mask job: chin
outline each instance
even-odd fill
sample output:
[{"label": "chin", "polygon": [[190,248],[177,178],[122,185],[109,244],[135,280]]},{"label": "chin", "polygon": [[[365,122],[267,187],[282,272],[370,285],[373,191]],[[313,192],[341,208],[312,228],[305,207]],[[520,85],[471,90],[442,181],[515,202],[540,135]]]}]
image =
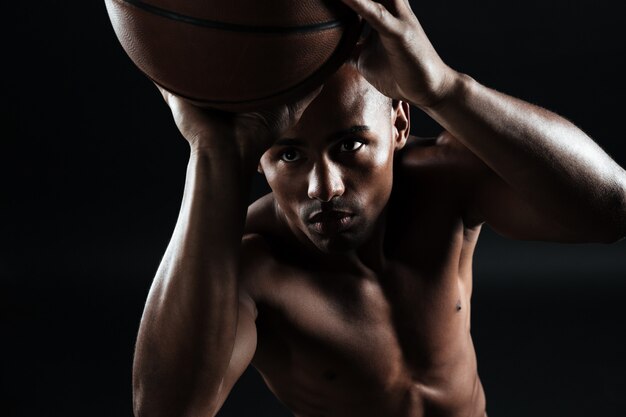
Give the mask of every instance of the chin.
[{"label": "chin", "polygon": [[350,252],[356,250],[365,244],[365,243],[369,234],[361,229],[360,232],[340,233],[330,236],[322,236],[315,234],[313,236],[309,235],[309,238],[314,245],[323,253],[328,254],[341,254]]},{"label": "chin", "polygon": [[341,254],[350,252],[358,248],[361,245],[348,239],[338,238],[330,238],[328,239],[317,239],[313,242],[318,249],[323,253],[328,254]]}]

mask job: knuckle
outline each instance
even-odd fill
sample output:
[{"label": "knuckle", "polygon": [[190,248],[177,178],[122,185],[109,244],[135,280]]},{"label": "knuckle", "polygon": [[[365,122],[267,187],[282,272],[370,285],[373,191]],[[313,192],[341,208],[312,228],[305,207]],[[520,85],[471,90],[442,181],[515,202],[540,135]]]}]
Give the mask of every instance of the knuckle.
[{"label": "knuckle", "polygon": [[380,21],[385,21],[388,16],[387,15],[387,10],[383,4],[379,3],[375,3],[375,11],[376,15]]}]

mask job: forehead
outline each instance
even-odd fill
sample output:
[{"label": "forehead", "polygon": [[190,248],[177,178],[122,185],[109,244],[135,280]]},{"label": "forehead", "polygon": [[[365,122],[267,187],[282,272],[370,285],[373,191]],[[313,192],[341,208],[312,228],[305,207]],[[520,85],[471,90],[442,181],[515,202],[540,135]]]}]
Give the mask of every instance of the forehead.
[{"label": "forehead", "polygon": [[326,82],[322,91],[307,108],[298,123],[285,134],[289,137],[303,137],[312,132],[321,135],[352,126],[366,125],[375,130],[384,127],[390,116],[386,110],[389,110],[388,99],[376,90],[372,85],[368,83],[352,65],[347,64],[342,67]]}]

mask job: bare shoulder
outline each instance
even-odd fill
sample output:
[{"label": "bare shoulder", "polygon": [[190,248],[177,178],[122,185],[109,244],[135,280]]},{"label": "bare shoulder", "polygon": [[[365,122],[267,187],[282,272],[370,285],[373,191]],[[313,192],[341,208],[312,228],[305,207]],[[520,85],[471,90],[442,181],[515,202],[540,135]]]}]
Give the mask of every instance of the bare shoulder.
[{"label": "bare shoulder", "polygon": [[411,211],[421,210],[422,214],[430,218],[453,217],[460,218],[468,231],[482,224],[473,220],[470,215],[476,194],[483,184],[494,176],[494,172],[481,159],[450,133],[445,131],[435,138],[411,137],[398,156],[396,162],[394,182],[398,183],[396,198],[407,201]]},{"label": "bare shoulder", "polygon": [[439,136],[431,138],[423,138],[411,136],[406,145],[399,156],[399,167],[403,174],[415,179],[421,179],[438,182],[443,181],[448,183],[452,181],[466,183],[471,182],[477,178],[482,177],[491,171],[489,167],[455,137],[444,130]]}]

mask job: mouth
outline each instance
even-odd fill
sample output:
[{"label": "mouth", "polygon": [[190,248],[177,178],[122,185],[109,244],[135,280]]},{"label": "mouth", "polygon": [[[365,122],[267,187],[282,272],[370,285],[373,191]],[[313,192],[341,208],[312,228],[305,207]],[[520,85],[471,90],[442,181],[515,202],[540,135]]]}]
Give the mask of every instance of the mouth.
[{"label": "mouth", "polygon": [[308,220],[310,227],[316,232],[321,235],[332,235],[344,231],[350,227],[354,217],[353,213],[338,211],[322,211],[314,214]]}]

